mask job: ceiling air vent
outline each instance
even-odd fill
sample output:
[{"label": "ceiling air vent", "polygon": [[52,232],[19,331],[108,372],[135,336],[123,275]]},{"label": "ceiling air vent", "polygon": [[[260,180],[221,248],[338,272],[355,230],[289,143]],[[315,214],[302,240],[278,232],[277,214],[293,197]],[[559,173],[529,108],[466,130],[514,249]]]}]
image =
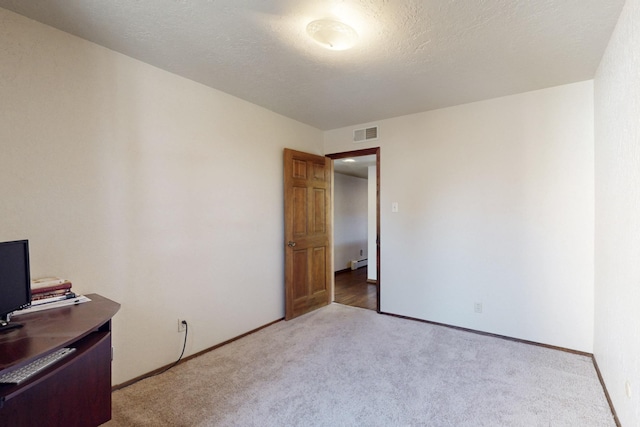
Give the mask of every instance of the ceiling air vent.
[{"label": "ceiling air vent", "polygon": [[367,141],[374,140],[378,139],[378,126],[368,127],[370,128],[360,129],[354,130],[354,142],[362,142]]}]

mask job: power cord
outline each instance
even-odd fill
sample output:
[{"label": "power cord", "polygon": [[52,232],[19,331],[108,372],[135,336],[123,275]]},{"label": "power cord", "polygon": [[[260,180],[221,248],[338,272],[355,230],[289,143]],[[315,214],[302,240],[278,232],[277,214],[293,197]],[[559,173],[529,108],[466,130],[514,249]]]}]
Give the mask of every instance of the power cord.
[{"label": "power cord", "polygon": [[156,376],[162,374],[166,372],[175,366],[179,363],[183,356],[185,351],[188,333],[188,324],[186,320],[181,320],[181,324],[185,326],[185,334],[183,346],[182,351],[178,359],[171,365],[165,369],[159,372],[152,375],[152,376]]},{"label": "power cord", "polygon": [[128,387],[144,379],[150,378],[164,373],[178,364],[183,357],[186,346],[188,331],[188,324],[186,320],[182,320],[181,322],[185,327],[185,336],[182,351],[178,359],[171,365],[165,369],[161,371],[151,375],[147,375],[139,378],[131,383],[127,384],[127,388]]}]

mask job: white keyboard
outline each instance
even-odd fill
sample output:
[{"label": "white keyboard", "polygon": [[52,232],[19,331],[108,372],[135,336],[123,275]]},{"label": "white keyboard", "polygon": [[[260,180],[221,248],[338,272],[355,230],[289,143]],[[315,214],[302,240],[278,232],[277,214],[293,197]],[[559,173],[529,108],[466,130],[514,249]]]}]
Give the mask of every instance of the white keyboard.
[{"label": "white keyboard", "polygon": [[76,348],[62,348],[52,353],[38,359],[15,371],[9,372],[4,374],[0,373],[0,383],[9,384],[20,384],[34,375],[74,352]]}]

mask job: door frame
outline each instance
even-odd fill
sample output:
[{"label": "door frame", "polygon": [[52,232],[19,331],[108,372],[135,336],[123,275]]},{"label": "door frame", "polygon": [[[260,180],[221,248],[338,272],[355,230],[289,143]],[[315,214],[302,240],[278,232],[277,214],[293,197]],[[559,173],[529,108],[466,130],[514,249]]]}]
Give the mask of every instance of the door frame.
[{"label": "door frame", "polygon": [[[381,270],[380,259],[381,237],[380,228],[380,147],[374,147],[365,149],[336,153],[328,154],[324,155],[334,161],[334,160],[352,157],[357,157],[371,155],[376,155],[376,296],[377,312],[381,314],[380,299],[381,278],[380,274]],[[332,175],[332,194],[334,194],[335,179]],[[331,238],[332,253],[335,253],[333,247],[335,239]],[[332,288],[335,289],[335,280],[332,278]],[[335,173],[332,167],[332,174]],[[335,278],[335,271],[332,276]]]}]

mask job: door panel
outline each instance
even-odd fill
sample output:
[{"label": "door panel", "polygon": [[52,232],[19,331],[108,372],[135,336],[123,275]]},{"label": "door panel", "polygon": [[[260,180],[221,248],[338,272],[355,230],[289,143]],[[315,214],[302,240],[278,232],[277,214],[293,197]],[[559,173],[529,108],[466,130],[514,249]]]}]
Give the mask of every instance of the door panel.
[{"label": "door panel", "polygon": [[295,300],[305,297],[307,294],[307,289],[306,285],[308,266],[307,260],[308,258],[306,250],[295,250],[293,256],[293,260],[294,264],[293,269],[293,284],[294,290],[293,295]]},{"label": "door panel", "polygon": [[315,234],[320,234],[326,232],[326,190],[314,188],[314,207],[312,219],[313,219],[313,230]]},{"label": "door panel", "polygon": [[325,266],[328,262],[326,255],[326,248],[322,247],[313,248],[312,257],[313,255],[312,267],[313,269],[312,273],[312,277],[311,290],[313,295],[323,292],[326,290],[328,290],[326,285],[327,281],[325,275]]},{"label": "door panel", "polygon": [[293,197],[293,233],[295,237],[303,237],[307,235],[307,189],[304,187],[292,187]]},{"label": "door panel", "polygon": [[321,156],[285,149],[284,154],[285,230],[285,293],[286,319],[288,320],[326,305],[330,302],[331,294],[331,238],[330,215],[331,175],[332,164],[330,159]]}]

